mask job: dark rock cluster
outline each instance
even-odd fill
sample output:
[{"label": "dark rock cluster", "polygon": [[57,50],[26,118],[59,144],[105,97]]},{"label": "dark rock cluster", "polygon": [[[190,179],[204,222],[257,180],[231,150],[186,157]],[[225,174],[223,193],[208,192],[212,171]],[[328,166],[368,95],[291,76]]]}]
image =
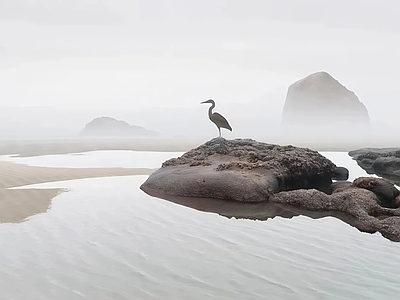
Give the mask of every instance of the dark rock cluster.
[{"label": "dark rock cluster", "polygon": [[356,150],[350,151],[348,154],[356,160],[358,165],[362,168],[369,174],[375,174],[382,177],[386,178],[392,181],[398,185],[400,185],[400,148],[364,148]]},{"label": "dark rock cluster", "polygon": [[[248,139],[226,140],[218,137],[184,154],[180,157],[168,160],[142,184],[141,189],[151,195],[163,198],[180,197],[180,203],[189,202],[188,206],[193,206],[193,200],[181,200],[188,197],[240,203],[248,206],[268,203],[267,207],[275,206],[274,211],[290,211],[309,216],[334,216],[363,231],[372,233],[379,231],[384,236],[394,241],[400,241],[400,192],[390,180],[372,177],[360,177],[351,182],[347,181],[348,169],[337,166],[316,151],[304,148],[267,144]],[[254,211],[248,207],[243,206],[243,210]],[[257,211],[254,218],[260,215],[262,211]],[[332,182],[335,178],[343,181]]]},{"label": "dark rock cluster", "polygon": [[215,138],[198,147],[187,152],[180,157],[168,160],[162,164],[163,168],[167,167],[182,166],[213,166],[216,172],[223,171],[241,172],[247,171],[248,175],[252,169],[252,173],[268,173],[274,176],[276,180],[280,190],[286,190],[298,187],[311,187],[323,184],[330,184],[332,177],[338,176],[343,177],[347,170],[343,167],[339,168],[329,160],[316,151],[310,149],[291,146],[283,146],[258,142],[251,139],[246,139],[226,140],[222,138]]}]

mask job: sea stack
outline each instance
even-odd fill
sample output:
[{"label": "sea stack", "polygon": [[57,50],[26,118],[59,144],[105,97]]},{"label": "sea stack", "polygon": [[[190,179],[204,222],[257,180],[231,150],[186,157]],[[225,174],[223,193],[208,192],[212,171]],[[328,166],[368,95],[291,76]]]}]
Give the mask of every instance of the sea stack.
[{"label": "sea stack", "polygon": [[159,134],[154,131],[145,129],[144,127],[128,124],[127,122],[109,117],[100,117],[94,119],[90,122],[86,124],[85,128],[81,131],[80,136],[111,137],[139,137],[156,136]]},{"label": "sea stack", "polygon": [[352,126],[357,125],[368,125],[370,121],[367,109],[354,93],[348,89],[326,72],[317,72],[306,77],[296,82],[289,86],[283,111],[282,118],[282,125],[300,125],[323,126],[333,126],[351,124]]}]

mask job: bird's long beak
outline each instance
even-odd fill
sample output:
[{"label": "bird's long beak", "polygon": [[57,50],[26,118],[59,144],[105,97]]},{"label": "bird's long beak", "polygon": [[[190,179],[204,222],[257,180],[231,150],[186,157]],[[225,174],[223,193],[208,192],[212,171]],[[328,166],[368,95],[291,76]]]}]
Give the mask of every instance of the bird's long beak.
[{"label": "bird's long beak", "polygon": [[208,103],[208,100],[201,102],[200,104]]}]

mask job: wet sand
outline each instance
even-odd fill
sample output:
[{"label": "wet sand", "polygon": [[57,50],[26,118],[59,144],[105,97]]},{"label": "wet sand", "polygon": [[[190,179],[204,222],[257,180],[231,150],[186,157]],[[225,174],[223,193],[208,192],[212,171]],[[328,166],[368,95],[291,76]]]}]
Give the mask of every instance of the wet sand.
[{"label": "wet sand", "polygon": [[43,140],[8,140],[0,141],[0,155],[18,154],[22,157],[59,154],[78,153],[83,152],[105,150],[122,150],[145,151],[174,152],[185,152],[207,141],[206,140],[198,139],[161,138],[139,138],[125,139],[121,138],[97,139],[75,139]]},{"label": "wet sand", "polygon": [[[133,175],[150,175],[154,169],[144,168],[55,168],[29,166],[8,162],[0,161],[0,223],[9,222],[19,222],[32,215],[44,212],[49,208],[52,199],[64,190],[60,189],[9,189],[16,187],[39,183],[88,178]],[[17,154],[22,157],[58,154],[80,153],[89,151],[108,150],[162,151],[162,152],[185,151],[203,142],[193,140],[138,138],[133,139],[105,138],[101,139],[81,139],[37,140],[6,140],[0,141],[0,155]]]},{"label": "wet sand", "polygon": [[[216,136],[211,136],[208,138],[180,138],[176,137],[150,138],[86,138],[39,140],[0,140],[0,155],[17,154],[23,157],[58,154],[78,153],[83,152],[105,150],[122,150],[145,151],[172,152],[185,152],[202,144]],[[400,147],[398,140],[392,140],[375,138],[374,140],[357,139],[338,141],[338,140],[325,138],[317,141],[312,139],[306,139],[301,136],[294,138],[277,137],[272,139],[256,139],[261,142],[284,145],[289,144],[300,147],[305,147],[320,151],[325,151],[346,152],[365,147]],[[245,139],[250,137],[241,137]]]},{"label": "wet sand", "polygon": [[[50,168],[30,166],[0,161],[0,223],[7,222],[19,222],[32,215],[47,211],[52,199],[63,190],[57,189],[32,189],[10,190],[10,188],[32,184],[65,180],[113,176],[136,175],[150,175],[153,169],[127,168]],[[75,139],[43,140],[10,140],[0,141],[0,155],[17,154],[23,157],[57,154],[77,153],[102,150],[126,150],[172,152],[185,152],[202,144],[207,141],[194,138],[190,139],[168,138],[139,138],[129,139],[111,138],[103,139]],[[351,150],[338,144],[334,147],[322,144],[312,143],[297,146],[309,147],[316,150],[346,151]]]},{"label": "wet sand", "polygon": [[154,170],[143,168],[52,168],[30,166],[8,162],[0,161],[0,223],[11,222],[19,222],[32,215],[44,212],[49,208],[52,199],[64,190],[60,189],[9,189],[16,187],[39,183],[52,182],[66,180],[113,176],[138,175],[149,175]]}]

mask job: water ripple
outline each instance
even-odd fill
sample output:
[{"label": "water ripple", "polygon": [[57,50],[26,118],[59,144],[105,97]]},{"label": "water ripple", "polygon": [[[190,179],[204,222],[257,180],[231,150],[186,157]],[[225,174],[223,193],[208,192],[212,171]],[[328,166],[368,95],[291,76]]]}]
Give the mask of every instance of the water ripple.
[{"label": "water ripple", "polygon": [[[69,192],[58,196],[53,200],[52,209],[45,214],[37,215],[20,224],[1,224],[0,237],[5,242],[0,250],[0,288],[7,299],[54,299],[263,299],[397,299],[400,289],[397,284],[400,280],[398,255],[400,248],[399,243],[392,243],[378,235],[364,234],[337,219],[325,218],[315,220],[305,217],[295,217],[291,219],[276,218],[265,221],[256,221],[222,217],[216,214],[203,212],[147,196],[138,189],[147,176],[128,176],[130,177],[92,179],[87,183],[72,181],[68,183]],[[22,282],[26,283],[24,289],[13,289]]]}]

